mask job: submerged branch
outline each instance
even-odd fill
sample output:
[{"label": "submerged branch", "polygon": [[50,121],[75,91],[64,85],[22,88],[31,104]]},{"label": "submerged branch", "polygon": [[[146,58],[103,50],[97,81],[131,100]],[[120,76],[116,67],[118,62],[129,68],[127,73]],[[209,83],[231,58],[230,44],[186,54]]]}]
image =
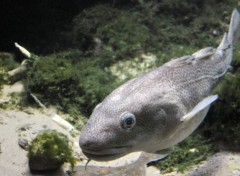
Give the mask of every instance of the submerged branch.
[{"label": "submerged branch", "polygon": [[31,92],[30,95],[41,108],[46,109],[47,109],[45,105],[33,94]]},{"label": "submerged branch", "polygon": [[26,59],[24,59],[20,65],[20,66],[6,73],[8,74],[6,76],[5,79],[8,80],[9,84],[12,84],[22,79],[28,68],[29,60],[34,60],[33,56],[28,50],[17,43],[15,43],[15,47],[18,48],[21,53],[26,57],[28,58]]}]

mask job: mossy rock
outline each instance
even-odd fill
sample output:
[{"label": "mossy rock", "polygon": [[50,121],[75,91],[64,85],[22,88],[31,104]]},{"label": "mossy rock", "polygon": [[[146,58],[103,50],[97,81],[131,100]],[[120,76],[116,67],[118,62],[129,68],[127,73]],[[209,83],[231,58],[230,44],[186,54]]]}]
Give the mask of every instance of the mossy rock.
[{"label": "mossy rock", "polygon": [[42,171],[50,170],[54,170],[60,168],[64,162],[69,162],[73,168],[75,160],[72,153],[72,150],[68,143],[68,139],[67,136],[54,130],[46,130],[41,133],[34,139],[29,147],[28,157],[29,159],[29,166],[31,170]]},{"label": "mossy rock", "polygon": [[65,161],[58,161],[54,159],[50,159],[43,156],[37,155],[34,156],[30,158],[29,159],[29,166],[31,170],[43,171],[50,170],[54,170],[60,168],[64,162]]}]

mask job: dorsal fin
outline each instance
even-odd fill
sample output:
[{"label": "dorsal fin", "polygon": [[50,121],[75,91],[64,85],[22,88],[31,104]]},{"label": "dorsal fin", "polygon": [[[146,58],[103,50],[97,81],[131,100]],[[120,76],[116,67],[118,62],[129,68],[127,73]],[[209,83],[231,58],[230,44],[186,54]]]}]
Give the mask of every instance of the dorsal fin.
[{"label": "dorsal fin", "polygon": [[228,40],[230,43],[234,45],[235,43],[239,43],[240,41],[240,15],[237,9],[234,9],[232,13],[231,20],[228,33]]},{"label": "dorsal fin", "polygon": [[207,47],[207,48],[202,49],[196,52],[192,55],[194,58],[199,60],[200,59],[205,59],[206,57],[206,59],[210,57],[208,56],[212,56],[215,52],[217,50],[211,47]]},{"label": "dorsal fin", "polygon": [[195,58],[193,56],[189,56],[190,55],[186,56],[183,56],[179,58],[175,59],[174,59],[170,61],[165,64],[164,65],[164,66],[171,67],[179,67],[187,64],[191,64]]},{"label": "dorsal fin", "polygon": [[165,64],[164,65],[168,67],[179,67],[190,64],[195,64],[198,60],[203,59],[210,59],[213,54],[215,53],[216,49],[215,49],[211,47],[207,47],[207,48],[202,49],[196,52],[191,56],[189,55],[185,56],[175,59],[172,60]]}]

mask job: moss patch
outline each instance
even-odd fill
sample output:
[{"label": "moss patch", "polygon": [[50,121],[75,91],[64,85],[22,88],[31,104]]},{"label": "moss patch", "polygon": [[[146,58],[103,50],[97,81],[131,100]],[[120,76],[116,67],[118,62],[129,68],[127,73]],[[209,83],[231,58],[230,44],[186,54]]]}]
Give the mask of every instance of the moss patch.
[{"label": "moss patch", "polygon": [[157,167],[160,169],[161,173],[165,173],[175,171],[179,172],[183,172],[195,165],[200,163],[200,162],[205,160],[214,153],[216,152],[215,146],[209,141],[207,140],[199,134],[195,133],[179,144],[173,148],[173,152],[165,159],[157,164]]},{"label": "moss patch", "polygon": [[60,164],[60,166],[65,162],[69,162],[73,168],[76,161],[76,160],[73,156],[73,152],[70,146],[69,145],[67,136],[54,130],[46,130],[40,134],[32,141],[30,146],[29,147],[28,155],[29,161],[29,165],[33,167],[32,169],[41,170],[41,168],[48,168],[48,165],[55,164]]},{"label": "moss patch", "polygon": [[8,53],[0,52],[0,91],[2,87],[5,83],[6,85],[6,80],[4,78],[7,72],[17,67],[19,64],[14,61],[14,58],[12,54]]},{"label": "moss patch", "polygon": [[[73,117],[69,120],[81,128],[82,124],[77,121],[86,121],[84,116],[90,114],[92,109],[106,96],[115,88],[119,81],[111,74],[99,64],[98,60],[91,58],[84,58],[83,54],[78,50],[70,50],[68,51],[43,57],[35,61],[30,69],[27,74],[27,78],[25,82],[26,89],[28,90],[38,97],[42,103],[43,103],[47,106],[50,105],[54,105],[60,110],[70,114]],[[30,101],[31,97],[27,100]]]}]

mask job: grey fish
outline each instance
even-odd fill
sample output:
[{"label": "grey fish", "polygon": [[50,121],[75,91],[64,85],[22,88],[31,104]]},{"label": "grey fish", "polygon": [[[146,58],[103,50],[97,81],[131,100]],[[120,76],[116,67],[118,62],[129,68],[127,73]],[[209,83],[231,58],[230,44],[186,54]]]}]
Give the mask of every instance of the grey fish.
[{"label": "grey fish", "polygon": [[210,105],[219,97],[212,94],[214,88],[227,71],[231,64],[234,43],[239,42],[240,36],[240,16],[236,8],[233,12],[228,33],[225,33],[221,42],[217,49],[210,47],[202,49],[191,55],[178,58],[166,63],[160,67],[150,72],[139,76],[125,83],[116,89],[102,101],[103,102],[96,106],[81,134],[79,144],[84,154],[90,159],[101,161],[106,161],[116,159],[129,153],[136,151],[143,151],[151,153],[166,154],[172,147],[186,138],[196,129],[203,120],[207,113]]}]

